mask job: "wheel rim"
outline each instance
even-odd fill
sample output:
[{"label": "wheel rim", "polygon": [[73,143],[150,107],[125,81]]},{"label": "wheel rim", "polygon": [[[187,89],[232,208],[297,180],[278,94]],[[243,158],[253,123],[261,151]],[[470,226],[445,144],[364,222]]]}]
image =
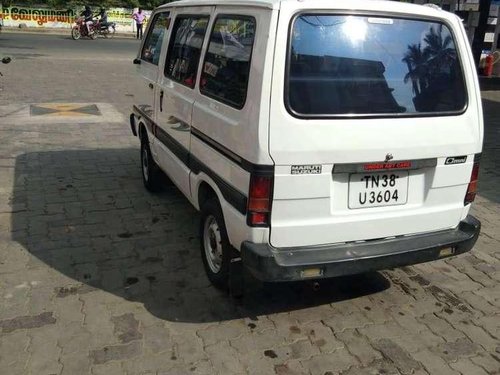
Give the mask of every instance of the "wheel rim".
[{"label": "wheel rim", "polygon": [[148,174],[149,166],[149,158],[148,151],[146,147],[143,148],[142,157],[142,166],[143,176],[146,182],[149,180],[149,172]]},{"label": "wheel rim", "polygon": [[80,34],[79,30],[75,29],[72,30],[72,35],[75,40],[79,39],[80,38]]},{"label": "wheel rim", "polygon": [[204,226],[203,239],[206,260],[211,271],[215,274],[221,271],[222,265],[222,244],[219,226],[214,216],[211,215],[206,218]]}]

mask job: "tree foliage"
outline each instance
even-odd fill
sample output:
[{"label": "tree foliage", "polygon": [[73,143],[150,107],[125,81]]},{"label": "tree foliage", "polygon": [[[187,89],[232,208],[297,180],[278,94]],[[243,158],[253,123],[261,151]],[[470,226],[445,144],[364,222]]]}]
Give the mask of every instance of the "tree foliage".
[{"label": "tree foliage", "polygon": [[0,0],[0,2],[5,6],[15,5],[32,6],[45,6],[58,9],[65,9],[84,6],[85,5],[89,5],[94,8],[98,8],[102,7],[107,8],[117,7],[132,8],[141,7],[144,9],[151,10],[160,5],[170,2],[171,0],[102,0],[98,1],[94,0],[39,0]]},{"label": "tree foliage", "polygon": [[[403,79],[405,83],[411,80],[413,92],[415,96],[413,100],[415,108],[418,112],[431,112],[435,107],[437,93],[443,90],[440,86],[444,80],[457,80],[462,78],[457,78],[461,71],[457,67],[457,56],[455,47],[451,36],[448,32],[444,33],[443,24],[436,27],[431,26],[429,30],[424,36],[423,43],[408,45],[408,49],[402,60],[408,66],[408,72]],[[450,91],[449,95],[453,95]]]}]

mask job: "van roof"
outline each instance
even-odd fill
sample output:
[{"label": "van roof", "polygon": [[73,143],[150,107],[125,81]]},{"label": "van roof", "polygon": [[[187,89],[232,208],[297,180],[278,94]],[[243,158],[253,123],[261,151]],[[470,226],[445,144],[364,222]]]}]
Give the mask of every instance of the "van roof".
[{"label": "van roof", "polygon": [[262,7],[271,9],[278,8],[281,0],[174,0],[173,2],[167,3],[159,7],[160,8],[176,7],[185,6],[199,6],[222,5],[227,5],[231,6],[235,5],[239,6],[243,6]]},{"label": "van roof", "polygon": [[241,6],[258,7],[272,9],[280,9],[281,3],[296,4],[297,9],[306,8],[348,10],[363,10],[378,11],[382,10],[395,13],[412,14],[424,16],[431,16],[443,18],[455,17],[452,13],[446,12],[436,7],[386,0],[291,0],[182,0],[170,2],[159,7],[160,8],[199,6],[221,5],[228,6]]}]

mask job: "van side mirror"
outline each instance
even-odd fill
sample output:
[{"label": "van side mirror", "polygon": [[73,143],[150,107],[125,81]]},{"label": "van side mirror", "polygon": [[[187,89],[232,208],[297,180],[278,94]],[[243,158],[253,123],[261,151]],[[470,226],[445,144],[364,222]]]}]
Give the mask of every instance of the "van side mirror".
[{"label": "van side mirror", "polygon": [[5,64],[7,64],[11,62],[11,58],[9,57],[5,57],[2,59],[2,63]]},{"label": "van side mirror", "polygon": [[141,64],[141,60],[139,58],[135,58],[133,61],[134,66],[135,65],[139,65]]}]

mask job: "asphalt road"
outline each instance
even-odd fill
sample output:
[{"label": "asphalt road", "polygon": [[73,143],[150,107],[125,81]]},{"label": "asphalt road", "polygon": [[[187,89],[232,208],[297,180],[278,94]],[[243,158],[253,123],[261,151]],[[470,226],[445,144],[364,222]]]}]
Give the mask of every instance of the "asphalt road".
[{"label": "asphalt road", "polygon": [[111,103],[127,117],[135,100],[137,79],[136,66],[132,64],[139,47],[139,42],[133,39],[84,39],[76,41],[72,40],[70,35],[60,35],[2,32],[0,36],[0,57],[11,56],[13,61],[7,65],[0,64],[0,71],[4,74],[0,79],[0,106],[12,103],[82,102],[95,103]]},{"label": "asphalt road", "polygon": [[0,34],[0,56],[10,56],[15,59],[31,59],[35,58],[50,59],[109,60],[109,59],[120,60],[133,59],[137,53],[139,42],[133,39],[122,39],[118,38],[108,39],[100,38],[93,40],[86,38],[76,41],[71,38],[69,29],[67,35],[58,35],[4,32]]}]

